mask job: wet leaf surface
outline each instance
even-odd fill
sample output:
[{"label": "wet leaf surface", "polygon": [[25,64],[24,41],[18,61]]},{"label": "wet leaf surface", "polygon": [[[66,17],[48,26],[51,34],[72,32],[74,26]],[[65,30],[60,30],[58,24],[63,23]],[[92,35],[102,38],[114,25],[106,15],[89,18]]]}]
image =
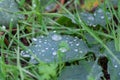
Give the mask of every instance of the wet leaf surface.
[{"label": "wet leaf surface", "polygon": [[25,19],[23,18],[25,17],[17,12],[21,12],[20,11],[18,7],[18,4],[14,1],[16,0],[0,0],[0,25],[1,25],[9,26],[10,23],[13,23],[13,25],[17,24],[18,19]]}]

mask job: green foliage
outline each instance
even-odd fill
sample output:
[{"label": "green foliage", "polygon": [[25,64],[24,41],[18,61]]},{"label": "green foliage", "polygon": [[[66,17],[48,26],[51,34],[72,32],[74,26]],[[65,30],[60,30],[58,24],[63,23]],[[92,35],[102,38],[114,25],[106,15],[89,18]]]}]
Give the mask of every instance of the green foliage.
[{"label": "green foliage", "polygon": [[[75,4],[74,0],[67,0],[64,4],[59,6],[60,8],[60,13],[58,7],[58,12],[54,13],[45,13],[53,9],[56,5],[54,0],[32,0],[27,4],[26,2],[31,0],[17,0],[18,4],[13,0],[0,0],[0,14],[0,19],[1,25],[9,26],[9,24],[17,24],[19,17],[25,18],[21,14],[20,16],[18,7],[21,9],[23,14],[25,14],[26,18],[19,23],[13,32],[6,29],[3,30],[0,26],[0,50],[1,48],[0,55],[0,80],[106,80],[110,77],[113,80],[120,80],[120,52],[115,49],[119,49],[119,17],[120,7],[115,1],[119,0],[111,0],[113,5],[117,4],[118,6],[118,10],[114,10],[113,11],[114,7],[110,5],[107,6],[107,10],[105,5],[109,0],[104,1],[107,2],[96,8],[94,12],[85,11],[87,12],[79,12],[80,9],[77,7],[80,6],[76,4],[79,0]],[[72,6],[75,9],[71,11],[73,12],[68,11]],[[6,45],[5,43],[5,39],[10,44]],[[41,33],[49,33],[46,35],[41,35]],[[21,43],[22,41],[25,45],[27,44],[30,46],[25,46]],[[114,16],[118,19],[114,21],[113,17]],[[107,62],[103,59],[100,58],[106,58]],[[88,0],[88,5],[90,1]],[[25,5],[27,7],[27,11],[26,9]],[[11,21],[13,18],[13,23]],[[52,9],[51,7],[52,4]]]},{"label": "green foliage", "polygon": [[41,80],[49,80],[54,79],[55,80],[56,76],[57,78],[57,72],[56,74],[57,70],[56,72],[57,68],[57,64],[51,63],[53,64],[40,64],[38,65],[39,69],[39,74],[42,75],[41,78]]}]

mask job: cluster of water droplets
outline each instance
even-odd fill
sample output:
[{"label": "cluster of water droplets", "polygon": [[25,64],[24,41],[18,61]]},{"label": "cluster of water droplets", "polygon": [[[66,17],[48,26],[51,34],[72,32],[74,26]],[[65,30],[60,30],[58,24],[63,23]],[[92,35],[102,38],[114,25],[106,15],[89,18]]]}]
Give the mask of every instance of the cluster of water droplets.
[{"label": "cluster of water droplets", "polygon": [[[47,62],[51,62],[55,60],[58,60],[57,55],[58,57],[58,51],[60,51],[64,54],[63,59],[63,61],[66,61],[71,60],[75,58],[79,58],[84,56],[85,54],[86,52],[87,54],[88,48],[86,44],[85,44],[83,40],[78,38],[79,37],[74,37],[67,35],[61,35],[54,33],[50,33],[49,35],[45,36],[41,36],[36,38],[32,38],[33,44],[35,45],[27,47],[31,50],[29,51],[22,52],[22,54],[28,57],[30,56],[26,55],[29,54],[30,51],[34,54],[41,60]],[[69,48],[69,49],[65,47],[59,47],[59,45],[62,41],[66,42],[68,44]],[[34,60],[32,57],[31,62]],[[25,54],[26,52],[27,54]]]},{"label": "cluster of water droplets", "polygon": [[100,25],[104,27],[107,23],[106,20],[108,20],[109,21],[112,17],[110,13],[108,12],[106,12],[99,8],[100,9],[98,9],[92,14],[93,13],[83,12],[80,14],[81,19],[88,25],[91,26],[96,27],[96,25]]}]

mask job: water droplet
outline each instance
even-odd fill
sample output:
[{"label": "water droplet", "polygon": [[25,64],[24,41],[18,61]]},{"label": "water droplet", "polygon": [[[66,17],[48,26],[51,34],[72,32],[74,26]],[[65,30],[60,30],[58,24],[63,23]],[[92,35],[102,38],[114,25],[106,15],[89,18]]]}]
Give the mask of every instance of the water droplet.
[{"label": "water droplet", "polygon": [[44,44],[47,44],[47,42],[44,42]]},{"label": "water droplet", "polygon": [[56,54],[57,56],[57,52],[55,51],[51,54],[55,56]]},{"label": "water droplet", "polygon": [[56,33],[58,31],[53,31],[53,33]]},{"label": "water droplet", "polygon": [[79,46],[81,44],[77,43],[76,46]]},{"label": "water droplet", "polygon": [[101,16],[101,19],[104,19],[104,16]]},{"label": "water droplet", "polygon": [[28,51],[24,52],[25,51],[21,51],[21,56],[26,57],[31,57],[29,53],[28,55]]},{"label": "water droplet", "polygon": [[96,16],[96,13],[92,14],[95,16]]},{"label": "water droplet", "polygon": [[117,65],[113,66],[116,68],[119,66]]},{"label": "water droplet", "polygon": [[59,50],[64,53],[65,52],[67,52],[69,50],[67,49],[63,47],[64,48],[60,48]]},{"label": "water droplet", "polygon": [[94,27],[96,27],[95,23],[93,26]]},{"label": "water droplet", "polygon": [[120,72],[117,74],[120,75]]},{"label": "water droplet", "polygon": [[77,41],[77,39],[72,40],[75,41]]},{"label": "water droplet", "polygon": [[50,48],[53,50],[54,50],[54,48]]},{"label": "water droplet", "polygon": [[38,47],[38,45],[35,45],[35,47]]},{"label": "water droplet", "polygon": [[104,11],[102,9],[98,9],[97,11],[98,13],[102,13]]},{"label": "water droplet", "polygon": [[11,18],[11,22],[13,22],[13,18]]},{"label": "water droplet", "polygon": [[57,41],[61,40],[63,38],[59,35],[55,34],[52,36],[52,40]]},{"label": "water droplet", "polygon": [[3,25],[2,28],[4,31],[6,28],[6,26]]},{"label": "water droplet", "polygon": [[32,38],[33,41],[37,41],[37,39],[36,38]]},{"label": "water droplet", "polygon": [[41,36],[41,38],[44,38],[44,36]]},{"label": "water droplet", "polygon": [[78,51],[81,53],[83,53],[83,51]]},{"label": "water droplet", "polygon": [[41,50],[41,52],[45,52],[45,50]]},{"label": "water droplet", "polygon": [[72,42],[72,41],[68,43],[70,44],[74,43]]},{"label": "water droplet", "polygon": [[40,43],[43,41],[39,40],[39,44]]},{"label": "water droplet", "polygon": [[47,50],[48,50],[48,48],[44,48]]},{"label": "water droplet", "polygon": [[78,52],[78,49],[74,49],[75,52]]}]

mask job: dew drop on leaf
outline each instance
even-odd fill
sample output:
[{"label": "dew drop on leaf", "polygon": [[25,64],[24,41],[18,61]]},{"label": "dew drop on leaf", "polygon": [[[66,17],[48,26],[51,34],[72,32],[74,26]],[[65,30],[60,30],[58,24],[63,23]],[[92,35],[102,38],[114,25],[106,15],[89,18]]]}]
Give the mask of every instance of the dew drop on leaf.
[{"label": "dew drop on leaf", "polygon": [[43,52],[45,52],[45,50],[40,51]]},{"label": "dew drop on leaf", "polygon": [[48,50],[48,48],[44,48],[47,50]]},{"label": "dew drop on leaf", "polygon": [[32,38],[33,41],[37,41],[37,39],[36,38]]},{"label": "dew drop on leaf", "polygon": [[64,48],[60,48],[59,50],[64,53],[65,52],[67,52],[69,50],[67,49],[63,47]]},{"label": "dew drop on leaf", "polygon": [[78,49],[74,49],[75,52],[78,52]]},{"label": "dew drop on leaf", "polygon": [[55,56],[56,54],[57,56],[57,52],[55,51],[51,54]]},{"label": "dew drop on leaf", "polygon": [[79,46],[81,44],[77,43],[76,46]]},{"label": "dew drop on leaf", "polygon": [[104,19],[104,16],[101,16],[101,19]]},{"label": "dew drop on leaf", "polygon": [[117,68],[119,66],[116,65],[113,67]]},{"label": "dew drop on leaf", "polygon": [[78,51],[81,53],[83,53],[83,51]]},{"label": "dew drop on leaf", "polygon": [[63,38],[59,35],[55,34],[51,37],[53,39],[51,40],[58,41],[62,39]]}]

